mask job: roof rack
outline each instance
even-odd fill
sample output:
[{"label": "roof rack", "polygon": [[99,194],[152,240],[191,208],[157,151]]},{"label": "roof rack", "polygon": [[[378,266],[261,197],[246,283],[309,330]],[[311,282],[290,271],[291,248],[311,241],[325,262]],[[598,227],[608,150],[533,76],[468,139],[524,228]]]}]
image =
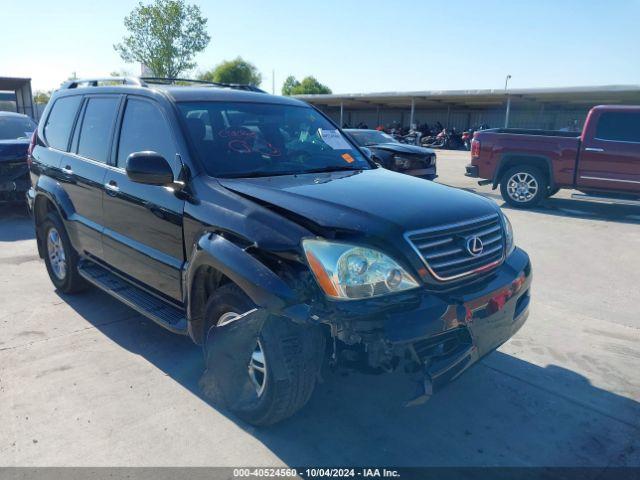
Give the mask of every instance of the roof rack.
[{"label": "roof rack", "polygon": [[70,89],[84,87],[96,87],[101,85],[99,84],[112,84],[114,83],[126,85],[141,86],[147,86],[145,82],[138,78],[132,77],[103,77],[101,78],[91,78],[75,79],[65,82],[61,85],[61,89]]},{"label": "roof rack", "polygon": [[223,83],[203,80],[182,78],[149,77],[140,77],[140,80],[149,84],[170,85],[193,84],[223,88],[227,88],[250,91],[262,93],[266,93],[265,91],[253,85],[245,84]]},{"label": "roof rack", "polygon": [[179,86],[185,86],[188,84],[194,84],[222,88],[226,88],[256,92],[263,93],[267,93],[256,86],[244,84],[232,84],[193,79],[179,78],[151,77],[104,77],[102,78],[87,78],[70,80],[62,84],[61,89],[71,89],[85,87],[95,87],[113,84],[118,84],[145,87],[152,85]]}]

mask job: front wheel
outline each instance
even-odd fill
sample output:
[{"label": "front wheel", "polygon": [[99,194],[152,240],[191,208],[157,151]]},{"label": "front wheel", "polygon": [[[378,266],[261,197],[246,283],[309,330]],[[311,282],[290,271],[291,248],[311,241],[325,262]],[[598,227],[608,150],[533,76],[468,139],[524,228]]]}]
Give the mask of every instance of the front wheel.
[{"label": "front wheel", "polygon": [[269,316],[254,341],[251,353],[245,359],[228,358],[228,361],[241,361],[247,367],[236,369],[245,378],[230,378],[217,372],[228,367],[223,364],[215,364],[213,349],[222,347],[213,340],[219,329],[244,313],[254,309],[256,304],[235,284],[227,284],[217,289],[208,300],[206,315],[209,327],[204,346],[206,369],[201,382],[205,395],[215,402],[221,401],[218,392],[208,390],[208,386],[216,384],[206,378],[215,375],[218,382],[230,382],[243,384],[241,388],[227,389],[225,384],[218,387],[229,391],[238,392],[239,398],[225,398],[224,406],[248,423],[258,426],[271,425],[293,415],[307,403],[314,389],[322,362],[324,350],[324,337],[318,327],[296,324],[286,318]]},{"label": "front wheel", "polygon": [[547,196],[547,180],[545,176],[538,168],[527,165],[511,167],[502,177],[500,184],[500,189],[503,199],[511,206],[517,208],[528,208],[536,206],[539,202]]}]

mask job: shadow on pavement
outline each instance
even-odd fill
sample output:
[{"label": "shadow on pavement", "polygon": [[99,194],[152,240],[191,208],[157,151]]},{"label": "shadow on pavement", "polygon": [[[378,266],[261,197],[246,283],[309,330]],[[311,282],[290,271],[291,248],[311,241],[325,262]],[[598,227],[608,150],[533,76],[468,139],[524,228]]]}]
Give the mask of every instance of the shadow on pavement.
[{"label": "shadow on pavement", "polygon": [[[640,224],[640,207],[621,205],[613,205],[562,198],[551,197],[542,201],[540,205],[534,208],[527,209],[527,211],[556,216],[578,218],[599,221],[610,221],[621,223],[636,224]],[[503,199],[501,195],[495,191],[486,192],[475,188],[463,188],[463,190],[478,194],[491,199],[497,202],[501,208],[509,210],[519,210],[509,206]]]},{"label": "shadow on pavement", "polygon": [[20,204],[0,204],[0,237],[0,242],[7,242],[32,239],[36,237],[32,221],[29,215],[26,205]]},{"label": "shadow on pavement", "polygon": [[[584,376],[556,365],[542,367],[500,352],[495,352],[436,394],[425,406],[404,408],[401,403],[408,398],[414,386],[403,374],[370,376],[349,372],[325,373],[309,404],[293,418],[269,428],[255,429],[228,415],[241,428],[252,434],[288,465],[338,466],[347,465],[418,466],[500,465],[521,466],[591,466],[640,465],[637,438],[640,403],[593,386]],[[202,352],[189,338],[172,334],[140,316],[124,314],[119,303],[102,292],[92,290],[81,296],[60,296],[90,323],[110,339],[129,351],[143,357],[195,395],[202,398],[198,382],[203,369]],[[108,312],[119,312],[115,320]]]}]

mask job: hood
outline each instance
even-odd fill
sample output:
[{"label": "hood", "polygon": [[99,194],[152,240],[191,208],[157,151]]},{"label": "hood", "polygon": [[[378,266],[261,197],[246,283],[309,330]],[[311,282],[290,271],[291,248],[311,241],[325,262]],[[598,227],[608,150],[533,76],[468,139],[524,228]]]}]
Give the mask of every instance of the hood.
[{"label": "hood", "polygon": [[26,159],[29,143],[29,139],[13,139],[11,140],[0,140],[0,162],[6,162]]},{"label": "hood", "polygon": [[242,179],[219,179],[220,184],[235,192],[293,213],[323,227],[380,235],[384,238],[389,238],[390,229],[398,233],[439,225],[453,223],[497,212],[497,207],[493,202],[479,195],[384,169],[379,168],[364,171],[293,175]]},{"label": "hood", "polygon": [[413,145],[404,144],[400,143],[384,143],[372,145],[367,147],[373,150],[378,149],[397,153],[401,153],[419,155],[430,155],[435,153],[433,149],[430,149]]}]

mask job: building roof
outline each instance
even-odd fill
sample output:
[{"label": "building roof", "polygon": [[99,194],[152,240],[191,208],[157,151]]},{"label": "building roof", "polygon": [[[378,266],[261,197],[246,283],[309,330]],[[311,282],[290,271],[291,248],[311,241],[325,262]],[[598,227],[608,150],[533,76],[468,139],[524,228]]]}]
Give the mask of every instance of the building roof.
[{"label": "building roof", "polygon": [[416,108],[469,107],[485,108],[504,104],[507,93],[514,102],[528,102],[534,104],[551,103],[573,104],[577,106],[601,104],[617,104],[640,103],[640,85],[609,85],[605,86],[586,86],[543,88],[510,89],[506,92],[502,89],[441,90],[400,92],[296,95],[295,97],[315,105],[339,107],[341,102],[346,109],[369,109],[377,106],[406,108],[414,100]]},{"label": "building roof", "polygon": [[7,77],[0,77],[0,91],[14,91],[24,86],[25,85],[30,83],[31,79],[29,78]]}]

